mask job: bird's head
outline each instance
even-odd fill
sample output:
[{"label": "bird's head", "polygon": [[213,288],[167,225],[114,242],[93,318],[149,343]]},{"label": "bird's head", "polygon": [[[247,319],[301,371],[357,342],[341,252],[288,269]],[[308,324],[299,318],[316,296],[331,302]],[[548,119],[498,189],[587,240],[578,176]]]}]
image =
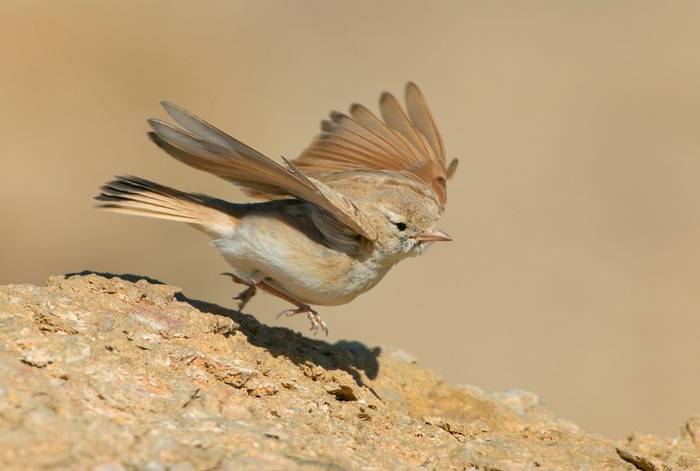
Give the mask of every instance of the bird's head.
[{"label": "bird's head", "polygon": [[389,186],[384,190],[377,193],[372,200],[365,203],[371,208],[372,217],[377,235],[376,248],[383,258],[390,262],[395,263],[404,258],[421,254],[429,246],[434,242],[453,240],[448,234],[437,228],[437,224],[442,212],[442,208],[434,197],[429,194],[414,190],[405,186]]}]

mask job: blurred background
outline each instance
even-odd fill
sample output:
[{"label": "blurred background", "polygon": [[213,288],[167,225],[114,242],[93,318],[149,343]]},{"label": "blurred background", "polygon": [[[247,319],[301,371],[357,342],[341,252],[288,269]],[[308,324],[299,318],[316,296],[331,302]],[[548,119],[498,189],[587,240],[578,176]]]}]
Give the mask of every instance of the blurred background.
[{"label": "blurred background", "polygon": [[[165,98],[181,104],[272,157],[295,157],[317,131],[320,118],[357,100],[374,109],[381,90],[401,93],[406,80],[416,81],[427,95],[451,156],[462,160],[449,189],[449,204],[441,227],[456,239],[398,266],[378,287],[346,306],[320,309],[332,332],[328,340],[348,339],[405,349],[453,383],[474,384],[490,392],[518,388],[536,391],[555,412],[594,432],[620,437],[631,430],[674,436],[685,417],[700,411],[700,81],[700,3],[693,1],[516,1],[394,2],[260,1],[4,1],[0,3],[0,215],[0,283],[44,283],[49,276],[86,269],[143,274],[182,287],[186,295],[233,307],[237,287],[218,274],[228,268],[203,235],[182,224],[97,212],[92,201],[98,186],[115,174],[134,174],[176,187],[241,202],[243,194],[223,181],[189,168],[166,156],[147,140],[145,117],[164,116],[157,102]],[[307,332],[306,318],[274,320],[283,303],[262,294],[245,309],[263,321]]]}]

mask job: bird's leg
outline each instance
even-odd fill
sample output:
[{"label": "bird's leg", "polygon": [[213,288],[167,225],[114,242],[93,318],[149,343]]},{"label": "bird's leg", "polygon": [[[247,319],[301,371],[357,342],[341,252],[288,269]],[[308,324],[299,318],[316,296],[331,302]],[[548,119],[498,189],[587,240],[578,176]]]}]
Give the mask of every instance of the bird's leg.
[{"label": "bird's leg", "polygon": [[221,273],[230,277],[233,282],[247,286],[247,288],[234,298],[240,301],[239,306],[239,310],[243,309],[248,302],[256,293],[258,287],[267,292],[282,299],[294,304],[297,308],[284,310],[277,315],[277,318],[284,316],[290,317],[299,314],[307,314],[311,324],[311,330],[316,334],[320,329],[328,336],[328,329],[327,325],[316,311],[306,304],[300,302],[271,286],[263,280],[253,283],[244,280],[231,273]]},{"label": "bird's leg", "polygon": [[265,282],[265,280],[262,280],[256,285],[265,291],[289,302],[295,305],[297,307],[281,311],[277,316],[277,318],[284,316],[289,317],[300,314],[306,314],[311,324],[311,330],[315,335],[320,329],[328,336],[328,327],[317,312],[309,306],[296,300],[288,295],[276,289]]},{"label": "bird's leg", "polygon": [[232,273],[225,272],[227,273],[222,273],[222,275],[226,275],[230,277],[234,283],[245,285],[246,287],[243,291],[233,298],[234,299],[239,301],[239,311],[243,309],[256,293],[257,291],[257,287],[255,283],[250,283],[238,277]]}]

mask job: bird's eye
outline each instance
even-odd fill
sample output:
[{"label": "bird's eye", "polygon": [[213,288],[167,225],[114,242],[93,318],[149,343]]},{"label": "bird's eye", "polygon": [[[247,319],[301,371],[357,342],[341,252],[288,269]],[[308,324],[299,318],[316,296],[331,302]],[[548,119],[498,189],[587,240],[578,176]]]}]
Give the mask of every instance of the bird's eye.
[{"label": "bird's eye", "polygon": [[394,223],[397,228],[399,231],[403,231],[406,230],[407,227],[405,223],[401,222],[397,223]]}]

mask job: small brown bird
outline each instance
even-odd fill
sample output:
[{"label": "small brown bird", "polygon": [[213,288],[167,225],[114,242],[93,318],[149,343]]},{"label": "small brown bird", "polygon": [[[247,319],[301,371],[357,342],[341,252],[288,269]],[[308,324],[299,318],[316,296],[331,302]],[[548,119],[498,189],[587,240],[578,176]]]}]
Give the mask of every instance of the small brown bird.
[{"label": "small brown bird", "polygon": [[447,165],[443,142],[422,94],[415,84],[408,83],[405,90],[406,114],[394,96],[385,92],[380,99],[381,120],[359,103],[351,106],[350,116],[335,111],[321,125],[322,131],[297,159],[280,164],[172,103],[162,102],[164,109],[181,128],[157,119],[149,119],[151,140],[172,157],[195,168],[214,174],[242,188],[246,194],[269,201],[249,204],[232,203],[201,194],[184,192],[135,177],[118,177],[101,187],[100,207],[117,212],[185,222],[206,233],[234,270],[228,274],[235,282],[248,286],[238,297],[243,308],[259,288],[294,304],[295,308],[283,311],[279,315],[307,314],[314,332],[321,329],[327,334],[327,325],[310,305],[337,305],[346,303],[375,286],[392,267],[402,259],[420,254],[434,241],[450,241],[450,237],[435,226],[446,204],[446,184],[457,168],[456,158]]}]

